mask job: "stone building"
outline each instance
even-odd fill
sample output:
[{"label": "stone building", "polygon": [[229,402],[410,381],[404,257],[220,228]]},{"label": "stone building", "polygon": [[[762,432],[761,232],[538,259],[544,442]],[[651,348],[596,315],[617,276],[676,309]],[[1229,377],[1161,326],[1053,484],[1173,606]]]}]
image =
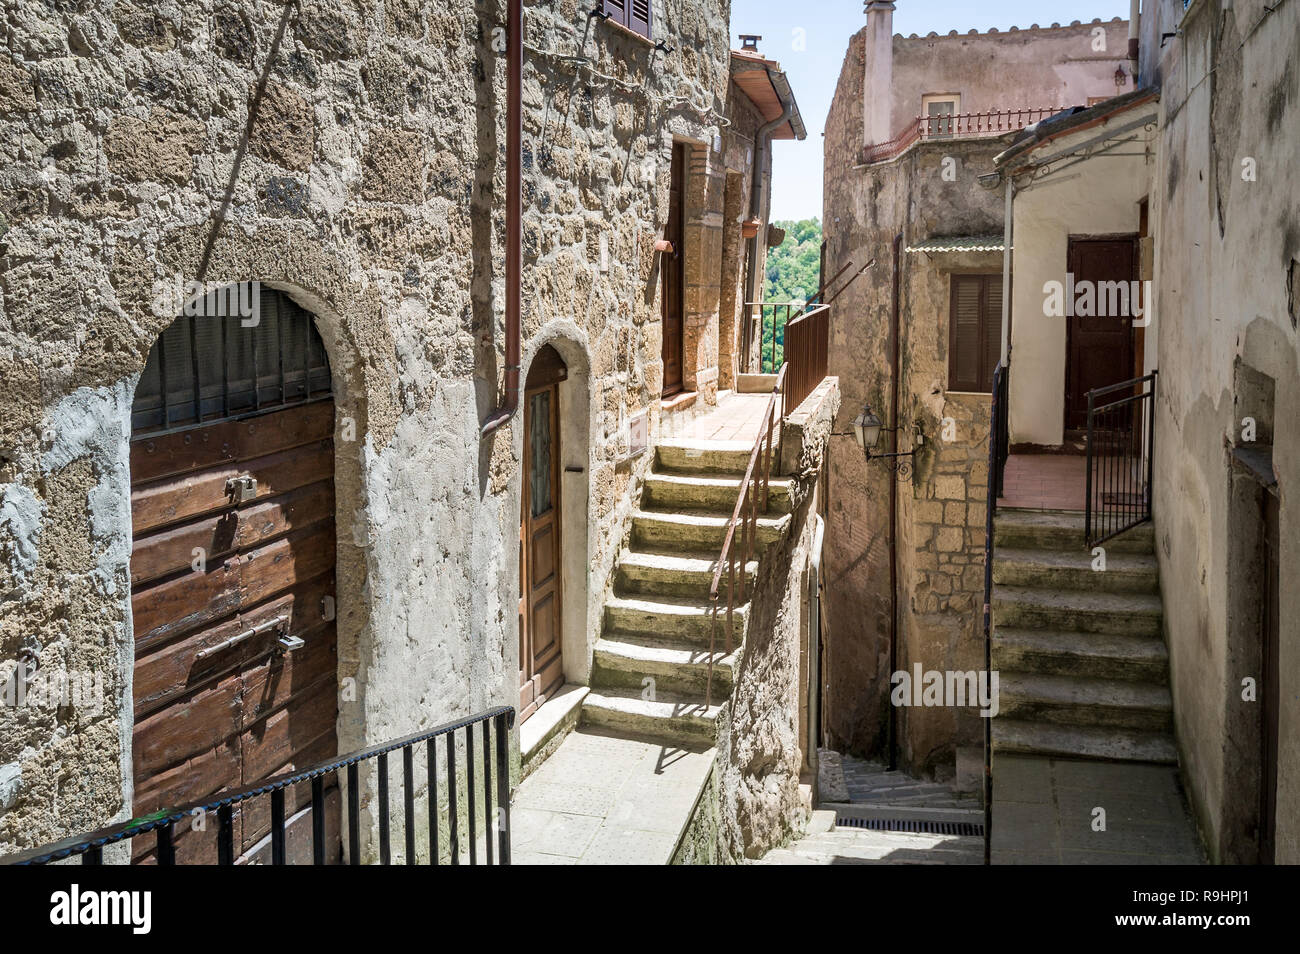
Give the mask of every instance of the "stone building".
[{"label": "stone building", "polygon": [[[885,753],[912,771],[947,778],[979,763],[983,725],[974,708],[890,706],[892,673],[967,671],[983,669],[982,613],[991,384],[1001,345],[1001,301],[1004,282],[1004,196],[978,182],[1019,130],[1070,106],[1083,106],[1133,88],[1127,57],[1127,22],[1116,20],[919,37],[892,33],[892,2],[868,2],[865,27],[851,38],[826,126],[825,177],[825,275],[871,266],[836,300],[832,368],[843,386],[843,403],[830,450],[827,549],[826,727],[829,746],[863,754]],[[868,405],[886,426],[878,452],[916,453],[910,457],[865,462],[849,425]]]},{"label": "stone building", "polygon": [[[513,31],[514,0],[152,4],[99,0],[88,4],[28,3],[11,10],[0,68],[0,291],[0,657],[8,667],[90,674],[102,680],[101,706],[0,709],[0,848],[23,848],[396,737],[500,704],[519,708],[522,730],[545,718],[562,734],[565,687],[590,684],[596,644],[660,445],[733,392],[744,370],[742,312],[765,248],[771,138],[805,134],[780,67],[752,51],[730,51],[727,3],[529,2]],[[758,731],[714,786],[724,815],[756,763],[785,773],[781,799],[748,807],[724,853],[737,853],[798,823],[798,586],[772,589],[770,640],[785,663],[737,676],[738,690],[770,701],[744,716],[791,727],[778,737]],[[774,581],[803,573],[812,498],[793,481],[789,541],[766,565]],[[520,42],[520,210],[510,203],[512,41]],[[825,433],[815,412],[792,442],[813,482]],[[519,280],[519,337],[511,338],[512,275]],[[374,826],[373,779],[365,780],[365,819]],[[833,407],[833,382],[810,399]]]},{"label": "stone building", "polygon": [[[1017,446],[1055,446],[1072,440],[1079,327],[1044,317],[1047,283],[1087,280],[1072,249],[1093,237],[1127,248],[1112,278],[1141,280],[1140,311],[1105,350],[1120,378],[1145,378],[1138,391],[1152,416],[1127,429],[1145,437],[1135,451],[1106,454],[1150,505],[1150,522],[1103,543],[1113,566],[1099,577],[1113,579],[1122,551],[1144,535],[1157,583],[1145,609],[1162,664],[1162,695],[1130,696],[1130,710],[1160,708],[1169,738],[1158,741],[1110,719],[1110,742],[1152,761],[1177,762],[1210,858],[1222,863],[1294,863],[1300,859],[1300,770],[1296,595],[1284,585],[1300,544],[1295,503],[1300,434],[1292,409],[1300,404],[1297,340],[1298,215],[1296,134],[1300,89],[1292,62],[1300,37],[1300,15],[1292,4],[1163,1],[1144,4],[1135,37],[1140,88],[1128,96],[1042,125],[997,157],[996,170],[1012,196],[1017,289],[1010,299],[1010,442],[1014,469]],[[1106,654],[1132,675],[1143,663],[1118,645]],[[1120,700],[1080,695],[1096,711],[1114,713]]]}]

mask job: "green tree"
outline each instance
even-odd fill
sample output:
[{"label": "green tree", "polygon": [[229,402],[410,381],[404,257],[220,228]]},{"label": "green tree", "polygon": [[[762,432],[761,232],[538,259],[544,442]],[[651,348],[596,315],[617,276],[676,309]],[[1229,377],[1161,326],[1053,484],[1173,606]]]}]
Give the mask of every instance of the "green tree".
[{"label": "green tree", "polygon": [[[769,250],[766,265],[764,300],[770,304],[798,303],[788,311],[793,315],[807,298],[815,293],[819,285],[822,232],[820,220],[814,218],[798,221],[776,221],[773,225],[786,231],[785,241],[779,246]],[[785,325],[787,308],[764,307],[762,365],[764,373],[771,373],[783,358]]]}]

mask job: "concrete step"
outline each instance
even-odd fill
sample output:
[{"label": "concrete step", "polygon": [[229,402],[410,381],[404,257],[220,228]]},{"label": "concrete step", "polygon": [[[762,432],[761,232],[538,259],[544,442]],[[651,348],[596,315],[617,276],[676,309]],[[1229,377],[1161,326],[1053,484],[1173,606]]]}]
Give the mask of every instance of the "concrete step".
[{"label": "concrete step", "polygon": [[995,584],[992,596],[992,616],[995,626],[1005,627],[1160,637],[1161,633],[1162,607],[1160,596],[1151,594],[1123,594],[1076,591],[1059,591]]},{"label": "concrete step", "polygon": [[[712,604],[706,600],[675,597],[655,597],[613,596],[606,601],[604,635],[622,634],[673,639],[698,646],[708,646],[713,623]],[[743,604],[733,609],[733,647],[742,641],[749,604]],[[724,649],[726,637],[726,604],[724,599],[719,603],[716,634],[716,648]]]},{"label": "concrete step", "polygon": [[1168,652],[1163,640],[1157,637],[1020,629],[995,625],[992,640],[993,666],[1001,672],[1031,673],[1146,682],[1165,683],[1168,677]]},{"label": "concrete step", "polygon": [[983,859],[983,838],[978,836],[951,836],[928,834],[864,830],[837,827],[829,832],[807,836],[794,842],[787,848],[771,851],[758,863],[781,865],[909,864],[981,864]]},{"label": "concrete step", "polygon": [[[743,476],[671,473],[667,472],[654,472],[647,477],[644,487],[643,505],[654,509],[672,511],[699,511],[730,515],[734,511],[743,481]],[[768,482],[768,511],[774,515],[791,512],[792,507],[791,491],[792,481],[788,478],[771,477]]]},{"label": "concrete step", "polygon": [[[635,548],[666,549],[688,552],[714,550],[720,552],[731,516],[640,510],[633,517],[633,541]],[[756,542],[760,550],[776,541],[784,534],[792,518],[788,514],[777,517],[760,517],[757,522]]]},{"label": "concrete step", "polygon": [[753,441],[718,441],[675,439],[667,439],[656,445],[656,472],[668,472],[692,474],[728,474],[739,478],[744,475],[753,449]]},{"label": "concrete step", "polygon": [[1090,726],[1147,731],[1173,731],[1172,700],[1168,687],[1161,684],[1052,675],[1002,672],[1000,679],[999,694],[1000,706],[998,718],[1030,722],[1045,722],[1070,726]]},{"label": "concrete step", "polygon": [[625,736],[693,748],[707,747],[714,744],[716,734],[715,723],[720,706],[705,707],[703,697],[657,693],[653,701],[642,698],[641,690],[615,690],[591,691],[583,702],[582,724],[615,732]]},{"label": "concrete step", "polygon": [[[619,559],[616,580],[616,591],[623,595],[675,596],[705,599],[708,595],[718,558],[718,552],[703,551],[696,553],[655,550],[625,549]],[[747,585],[752,585],[757,573],[758,563],[752,559],[744,570],[748,577]],[[726,587],[729,576],[725,568],[720,584]],[[736,584],[740,583],[741,570],[738,565]]]},{"label": "concrete step", "polygon": [[[995,516],[994,532],[995,548],[1030,549],[1089,552],[1084,535],[1085,520],[1083,513],[1052,511],[1033,511],[1003,508]],[[1117,553],[1154,553],[1154,527],[1148,523],[1129,530],[1104,544],[1108,556]]]},{"label": "concrete step", "polygon": [[[999,717],[992,722],[993,752],[1105,760],[1149,762],[1168,764],[1177,764],[1177,748],[1170,733],[1126,730],[1109,727],[1068,726],[1042,722],[1026,722]],[[997,775],[995,762],[994,781],[995,801],[997,797]]]},{"label": "concrete step", "polygon": [[[707,649],[660,637],[617,634],[603,637],[595,644],[591,685],[598,691],[606,689],[633,689],[639,692],[647,687],[645,681],[648,677],[656,694],[663,692],[703,697],[708,680],[710,654]],[[712,654],[713,669],[713,701],[719,703],[729,696],[733,682],[733,671],[739,652],[725,653],[720,649]]]},{"label": "concrete step", "polygon": [[1158,564],[1155,555],[1147,553],[1106,552],[1105,570],[1093,570],[1094,556],[1083,548],[1058,551],[1004,547],[994,551],[994,583],[1047,589],[1159,594]]}]

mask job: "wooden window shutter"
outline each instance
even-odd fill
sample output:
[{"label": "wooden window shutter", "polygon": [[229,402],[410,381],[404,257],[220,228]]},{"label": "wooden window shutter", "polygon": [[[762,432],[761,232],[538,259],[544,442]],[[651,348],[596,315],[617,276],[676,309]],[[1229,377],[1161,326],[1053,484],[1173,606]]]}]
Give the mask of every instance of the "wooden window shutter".
[{"label": "wooden window shutter", "polygon": [[624,26],[629,26],[627,0],[602,0],[602,10],[609,15],[612,21]]},{"label": "wooden window shutter", "polygon": [[980,369],[983,334],[981,315],[982,283],[979,276],[953,275],[951,285],[950,330],[949,343],[949,390],[962,391],[979,391]]},{"label": "wooden window shutter", "polygon": [[983,350],[979,391],[992,392],[993,377],[1001,355],[1002,275],[989,275],[983,277],[982,313],[983,331]]},{"label": "wooden window shutter", "polygon": [[983,275],[953,275],[951,281],[948,390],[991,393],[993,376],[1001,353],[1001,326],[1002,276],[998,274]]},{"label": "wooden window shutter", "polygon": [[628,0],[628,16],[627,25],[633,31],[649,39],[651,35],[651,0]]}]

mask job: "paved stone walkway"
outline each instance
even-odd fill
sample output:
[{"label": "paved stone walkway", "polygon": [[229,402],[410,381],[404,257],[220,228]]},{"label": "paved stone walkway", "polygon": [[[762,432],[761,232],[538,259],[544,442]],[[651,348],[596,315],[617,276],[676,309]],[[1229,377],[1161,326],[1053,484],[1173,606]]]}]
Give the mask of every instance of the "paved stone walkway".
[{"label": "paved stone walkway", "polygon": [[1003,495],[998,502],[999,508],[1013,508],[1055,510],[1083,510],[1086,502],[1086,457],[1081,455],[1057,454],[1011,454],[1008,459],[1004,475]]},{"label": "paved stone walkway", "polygon": [[750,394],[746,393],[726,392],[720,395],[716,406],[686,420],[680,428],[667,431],[666,435],[678,439],[722,441],[741,441],[752,445],[758,436],[765,412],[771,393]]},{"label": "paved stone walkway", "polygon": [[[1175,766],[1060,759],[1037,756],[994,755],[994,777],[992,864],[1202,864],[1206,862],[1198,835],[1190,817]],[[1093,830],[1096,808],[1104,809],[1105,831]]]},{"label": "paved stone walkway", "polygon": [[512,864],[668,864],[710,773],[715,750],[694,752],[650,742],[614,737],[580,729],[567,737],[556,752],[518,787],[511,808]]}]

